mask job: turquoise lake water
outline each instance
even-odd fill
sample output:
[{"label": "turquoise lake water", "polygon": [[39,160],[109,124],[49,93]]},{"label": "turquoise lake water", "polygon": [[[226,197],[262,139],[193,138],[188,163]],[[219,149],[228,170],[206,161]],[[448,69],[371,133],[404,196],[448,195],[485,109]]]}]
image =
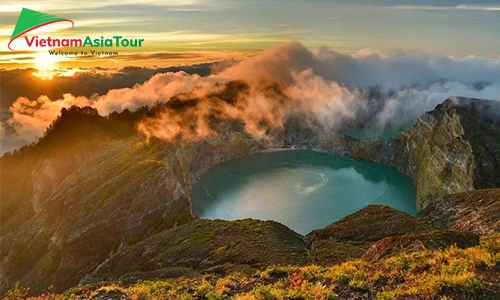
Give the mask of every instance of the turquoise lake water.
[{"label": "turquoise lake water", "polygon": [[192,199],[194,207],[202,218],[232,220],[247,218],[277,221],[302,234],[306,234],[315,229],[320,229],[345,216],[353,213],[369,204],[384,204],[416,216],[415,193],[411,179],[395,170],[373,163],[339,156],[301,150],[259,153],[215,167],[204,174],[193,190]]}]

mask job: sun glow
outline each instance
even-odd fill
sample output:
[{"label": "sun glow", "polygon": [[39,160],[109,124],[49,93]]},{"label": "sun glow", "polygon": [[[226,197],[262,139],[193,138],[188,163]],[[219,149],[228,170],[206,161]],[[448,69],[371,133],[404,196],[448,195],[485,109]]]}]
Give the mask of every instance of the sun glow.
[{"label": "sun glow", "polygon": [[34,73],[33,74],[33,75],[40,78],[44,80],[50,80],[54,77],[54,73],[53,71],[56,67],[56,66],[58,59],[48,53],[41,53],[37,54],[34,60],[35,68],[39,71]]}]

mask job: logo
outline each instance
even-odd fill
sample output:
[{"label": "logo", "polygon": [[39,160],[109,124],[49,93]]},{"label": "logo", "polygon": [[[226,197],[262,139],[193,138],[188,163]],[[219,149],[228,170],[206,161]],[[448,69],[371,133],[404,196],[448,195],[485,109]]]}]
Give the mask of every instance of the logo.
[{"label": "logo", "polygon": [[53,23],[60,22],[70,22],[72,25],[72,29],[74,26],[74,22],[68,19],[60,18],[47,14],[32,10],[31,9],[23,8],[19,17],[8,45],[8,48],[13,51],[13,50],[10,46],[13,41],[19,37],[33,30]]},{"label": "logo", "polygon": [[[7,47],[12,51],[14,51],[11,47],[11,43],[25,34],[24,39],[28,48],[43,48],[48,47],[52,48],[71,47],[142,47],[143,39],[128,39],[121,36],[114,36],[107,38],[103,36],[96,38],[91,38],[89,35],[84,38],[61,38],[53,37],[25,36],[29,32],[47,25],[59,22],[67,22],[71,23],[71,29],[74,29],[74,22],[69,19],[62,18],[25,8],[23,8],[21,12]],[[66,52],[49,50],[50,55],[78,55],[78,52]],[[91,55],[117,55],[117,52],[99,52],[91,50]],[[81,55],[88,55],[87,51],[80,51]]]}]

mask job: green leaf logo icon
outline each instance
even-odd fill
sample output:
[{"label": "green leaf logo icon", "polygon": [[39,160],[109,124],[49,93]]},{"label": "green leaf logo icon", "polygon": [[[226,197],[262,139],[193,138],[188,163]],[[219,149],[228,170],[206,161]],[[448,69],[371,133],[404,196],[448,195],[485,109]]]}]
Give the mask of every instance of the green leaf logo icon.
[{"label": "green leaf logo icon", "polygon": [[17,38],[28,32],[46,25],[58,22],[69,22],[72,24],[72,28],[75,26],[72,20],[56,17],[52,15],[47,14],[32,10],[31,9],[23,8],[19,17],[8,45],[8,48],[13,51],[13,50],[9,45]]}]

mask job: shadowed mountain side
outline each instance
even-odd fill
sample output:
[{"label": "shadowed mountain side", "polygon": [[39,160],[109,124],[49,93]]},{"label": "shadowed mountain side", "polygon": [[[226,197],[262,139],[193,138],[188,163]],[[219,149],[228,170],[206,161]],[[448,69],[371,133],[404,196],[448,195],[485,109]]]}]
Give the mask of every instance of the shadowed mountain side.
[{"label": "shadowed mountain side", "polygon": [[[409,300],[432,299],[459,299],[467,300],[500,299],[500,278],[498,272],[499,262],[500,240],[498,234],[482,237],[478,246],[473,246],[463,249],[453,246],[442,249],[429,248],[415,251],[398,253],[393,256],[382,257],[378,260],[352,260],[336,265],[326,267],[314,265],[302,266],[272,266],[255,270],[248,266],[234,266],[226,272],[209,271],[203,274],[199,274],[188,268],[179,267],[167,268],[148,273],[147,281],[127,282],[135,276],[147,272],[134,272],[129,276],[123,276],[119,282],[103,282],[73,288],[62,294],[45,294],[41,297],[29,298],[33,300],[49,298],[55,300],[102,300],[145,299],[157,300],[172,299],[236,299],[240,300],[269,299],[363,299],[371,300],[380,299],[402,299]],[[25,298],[28,291],[21,288],[12,292],[9,299]],[[429,240],[430,244],[440,244]],[[176,275],[181,277],[171,278]]]},{"label": "shadowed mountain side", "polygon": [[431,206],[422,212],[422,216],[434,223],[437,226],[451,230],[470,232],[481,234],[485,234],[491,231],[500,232],[500,189],[490,189],[488,190],[479,190],[456,194],[447,197],[442,201]]},{"label": "shadowed mountain side", "polygon": [[[1,194],[2,218],[0,241],[1,261],[0,288],[5,291],[17,281],[24,285],[30,285],[33,291],[40,291],[53,284],[55,290],[63,290],[75,284],[104,260],[123,247],[137,242],[155,233],[192,220],[196,214],[191,210],[189,198],[192,186],[204,172],[215,165],[263,149],[260,144],[241,133],[227,133],[196,142],[176,145],[153,139],[149,142],[135,134],[134,125],[135,113],[119,114],[104,118],[97,115],[91,108],[71,108],[69,114],[64,112],[38,144],[24,148],[13,154],[2,157],[2,186],[13,187]],[[123,135],[121,125],[132,130]],[[114,119],[131,119],[115,123]]]},{"label": "shadowed mountain side", "polygon": [[17,224],[24,222],[40,211],[41,206],[59,184],[81,164],[106,142],[116,141],[134,135],[134,124],[116,120],[112,117],[106,118],[99,116],[96,110],[89,107],[72,107],[68,109],[63,109],[60,116],[47,130],[43,138],[37,143],[6,154],[0,158],[0,178],[2,185],[10,188],[2,190],[0,206],[0,218],[2,222],[2,234],[6,233],[11,228],[15,228]]},{"label": "shadowed mountain side", "polygon": [[487,102],[470,100],[469,99],[456,108],[457,112],[461,117],[465,133],[471,145],[475,161],[474,182],[474,188],[480,189],[500,187],[500,178],[499,174],[500,166],[500,103],[491,101]]}]

